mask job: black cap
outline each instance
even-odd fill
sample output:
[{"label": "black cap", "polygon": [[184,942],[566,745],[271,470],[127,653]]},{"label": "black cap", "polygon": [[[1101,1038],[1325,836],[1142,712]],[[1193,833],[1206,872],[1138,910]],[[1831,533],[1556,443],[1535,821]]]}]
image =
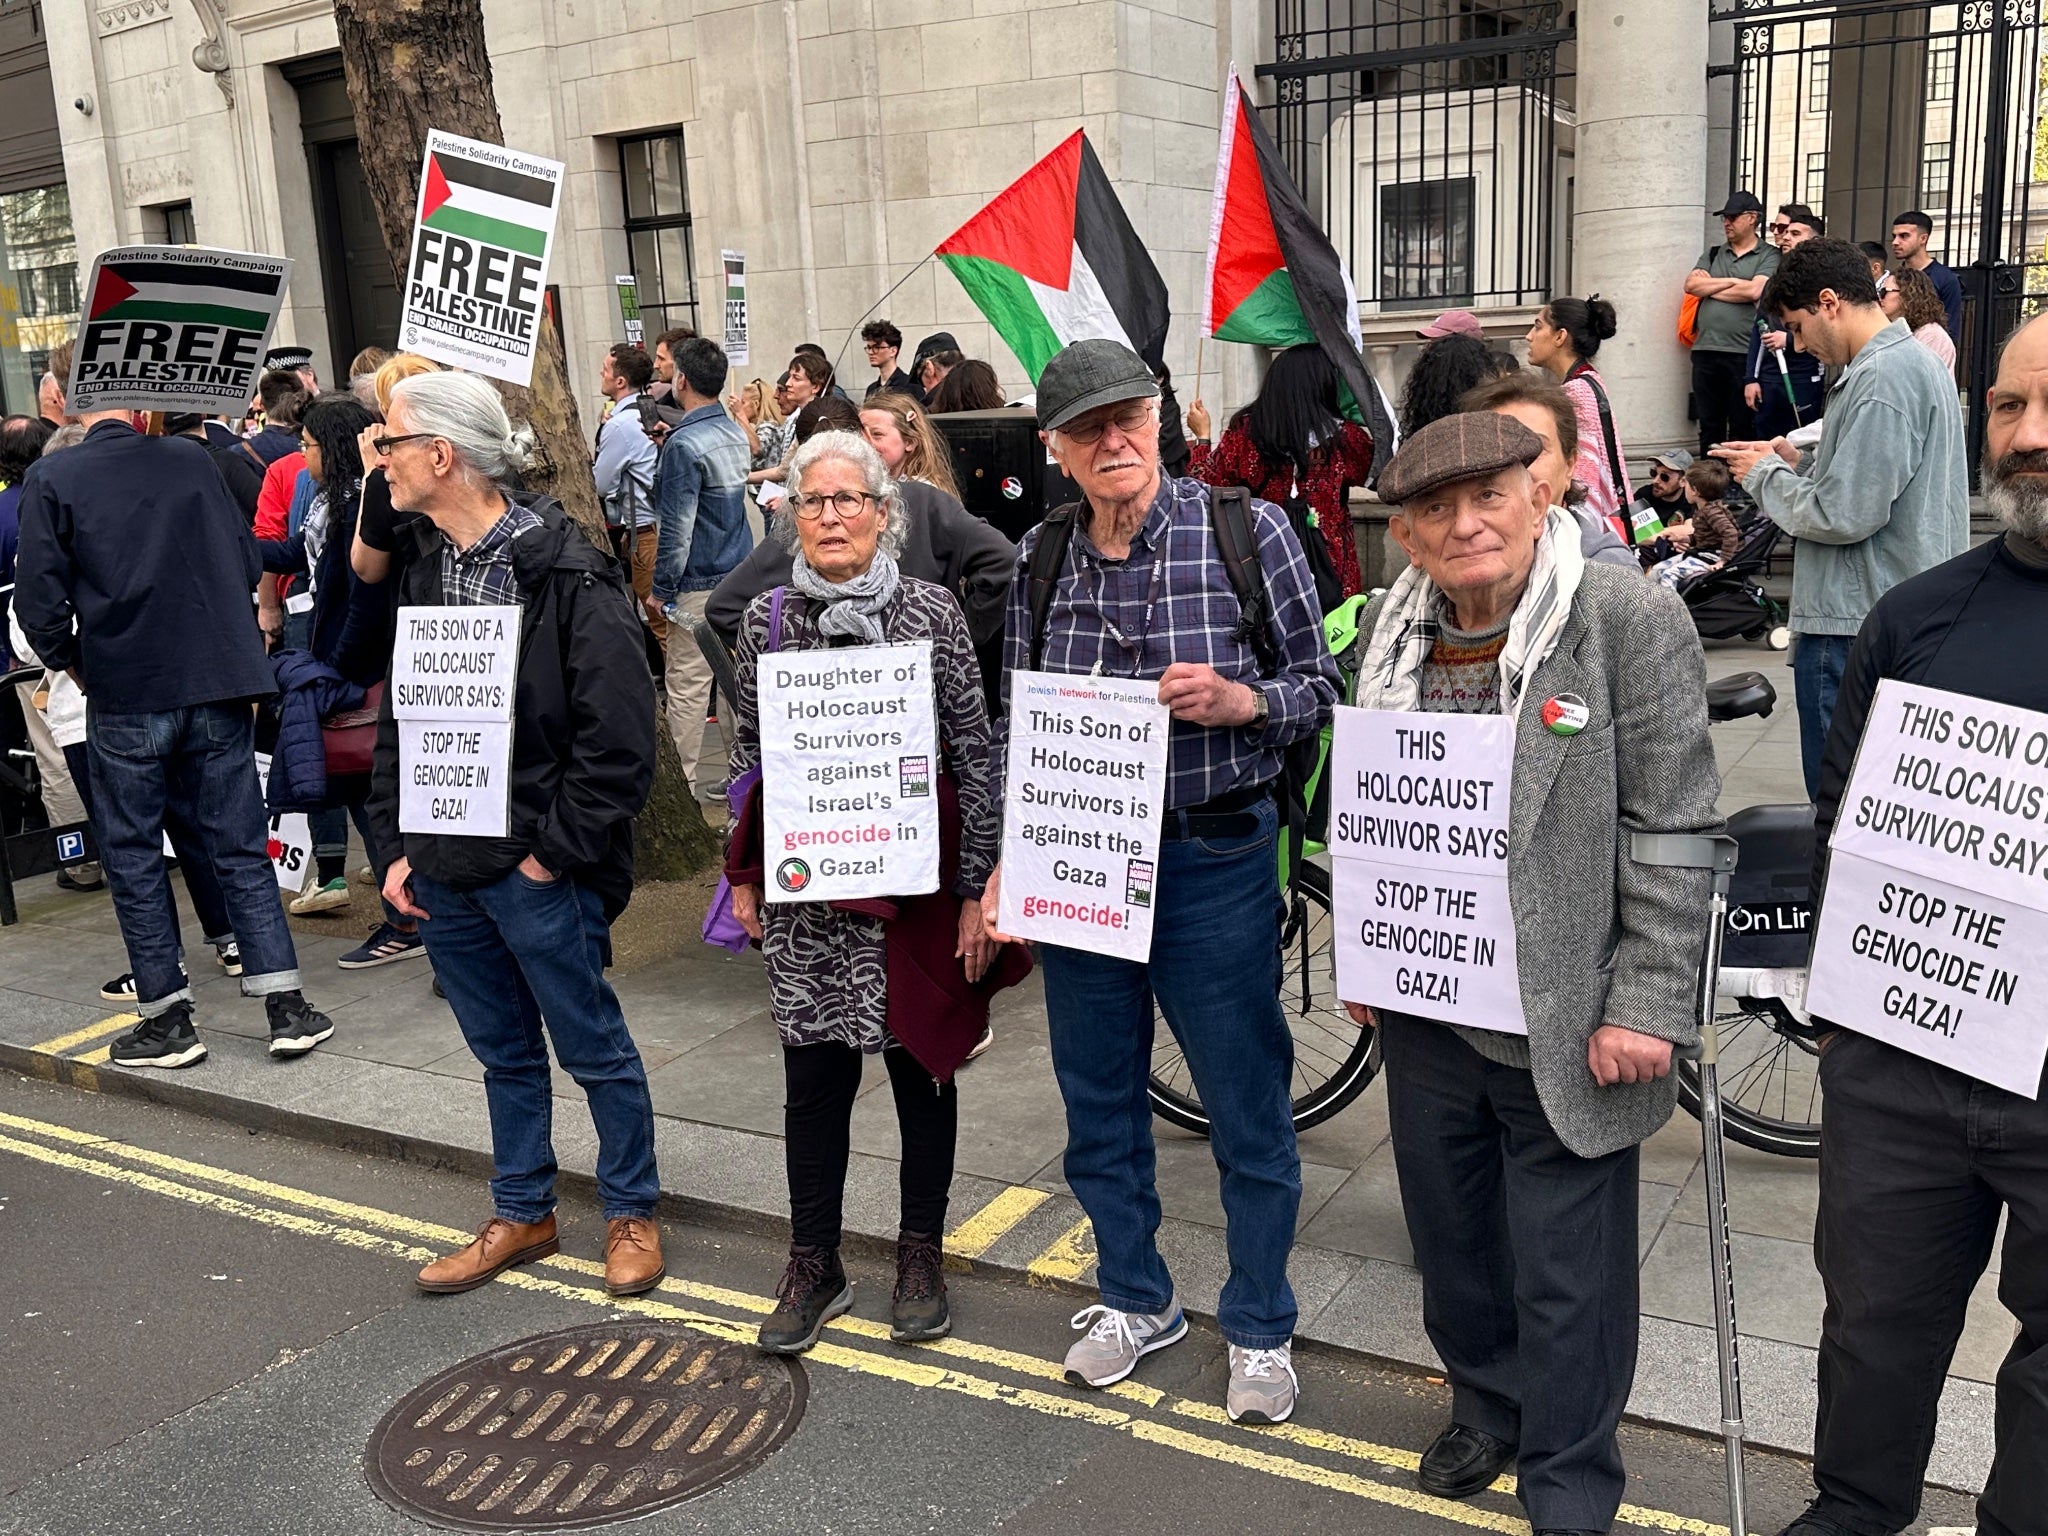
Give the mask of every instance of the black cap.
[{"label": "black cap", "polygon": [[1763,205],[1755,195],[1746,191],[1737,191],[1730,195],[1724,207],[1716,211],[1715,217],[1730,218],[1745,213],[1763,214],[1765,210]]},{"label": "black cap", "polygon": [[1106,338],[1088,338],[1071,343],[1047,361],[1037,383],[1036,404],[1040,428],[1049,431],[1058,429],[1085,412],[1107,404],[1159,395],[1159,388],[1151,367],[1123,342]]},{"label": "black cap", "polygon": [[939,332],[928,336],[919,342],[913,358],[913,370],[929,356],[940,351],[956,351],[961,350],[952,334],[947,332]]}]

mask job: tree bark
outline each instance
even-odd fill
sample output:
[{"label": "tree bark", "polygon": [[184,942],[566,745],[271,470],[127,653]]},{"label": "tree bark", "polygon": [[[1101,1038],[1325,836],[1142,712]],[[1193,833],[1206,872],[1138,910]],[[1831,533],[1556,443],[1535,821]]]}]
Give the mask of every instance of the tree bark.
[{"label": "tree bark", "polygon": [[[365,179],[377,207],[381,232],[402,290],[410,253],[420,169],[430,127],[498,145],[504,141],[486,43],[480,0],[334,0],[337,30]],[[528,422],[538,438],[540,453],[525,477],[528,488],[554,496],[601,549],[609,547],[556,318],[544,315],[529,388],[494,381],[514,418]]]}]

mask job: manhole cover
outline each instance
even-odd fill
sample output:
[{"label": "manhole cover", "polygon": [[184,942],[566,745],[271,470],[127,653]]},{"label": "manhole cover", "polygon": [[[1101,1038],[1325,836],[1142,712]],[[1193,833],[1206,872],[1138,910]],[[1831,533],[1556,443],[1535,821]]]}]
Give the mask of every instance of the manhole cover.
[{"label": "manhole cover", "polygon": [[462,1363],[409,1392],[381,1421],[366,1447],[366,1471],[373,1489],[388,1503],[439,1526],[471,1530],[572,1530],[634,1518],[703,1493],[746,1472],[777,1448],[803,1417],[807,1382],[800,1365],[672,1325],[638,1321],[580,1327],[523,1340]]}]

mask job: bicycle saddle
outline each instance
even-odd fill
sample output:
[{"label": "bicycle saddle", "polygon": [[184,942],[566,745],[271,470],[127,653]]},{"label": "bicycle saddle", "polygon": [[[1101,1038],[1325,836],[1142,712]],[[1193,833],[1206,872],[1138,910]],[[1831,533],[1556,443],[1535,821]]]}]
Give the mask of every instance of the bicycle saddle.
[{"label": "bicycle saddle", "polygon": [[1707,709],[1710,722],[1721,722],[1750,717],[1768,717],[1774,708],[1777,696],[1773,684],[1759,672],[1746,671],[1708,682],[1706,689]]}]

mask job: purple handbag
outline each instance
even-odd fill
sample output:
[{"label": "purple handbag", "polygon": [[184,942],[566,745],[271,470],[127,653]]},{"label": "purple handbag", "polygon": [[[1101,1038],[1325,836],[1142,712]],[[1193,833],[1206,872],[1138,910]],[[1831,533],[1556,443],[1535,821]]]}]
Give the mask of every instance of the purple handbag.
[{"label": "purple handbag", "polygon": [[[703,923],[702,941],[742,955],[753,941],[733,913],[731,884],[722,874]],[[737,824],[748,799],[761,777],[761,769],[758,763],[734,780],[729,781],[727,792],[730,824]],[[776,587],[771,594],[766,651],[773,652],[779,649],[783,606],[787,587]]]}]

